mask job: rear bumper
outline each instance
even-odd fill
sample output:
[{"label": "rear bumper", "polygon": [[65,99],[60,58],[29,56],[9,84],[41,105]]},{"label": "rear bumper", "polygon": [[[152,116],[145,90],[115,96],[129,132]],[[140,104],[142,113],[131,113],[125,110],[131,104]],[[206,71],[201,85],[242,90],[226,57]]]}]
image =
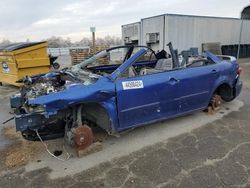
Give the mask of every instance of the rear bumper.
[{"label": "rear bumper", "polygon": [[236,83],[234,87],[234,98],[238,96],[240,93],[242,89],[243,83],[240,79],[237,79]]}]

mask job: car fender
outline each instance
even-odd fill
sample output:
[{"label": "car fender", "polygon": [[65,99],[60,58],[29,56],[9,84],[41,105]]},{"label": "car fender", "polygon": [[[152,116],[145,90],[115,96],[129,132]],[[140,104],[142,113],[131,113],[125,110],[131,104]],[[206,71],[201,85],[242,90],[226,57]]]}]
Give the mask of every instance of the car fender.
[{"label": "car fender", "polygon": [[111,130],[106,130],[111,134],[112,134],[118,131],[117,130],[117,129],[119,126],[118,116],[117,111],[116,98],[114,97],[106,101],[101,103],[102,106],[106,111],[109,117],[110,122],[111,126]]},{"label": "car fender", "polygon": [[223,75],[225,76],[220,76],[216,81],[213,88],[211,94],[210,92],[210,96],[209,100],[210,100],[215,92],[219,87],[220,86],[223,84],[227,84],[228,85],[232,88],[233,88],[232,83],[230,83],[230,79],[229,81],[228,76]]}]

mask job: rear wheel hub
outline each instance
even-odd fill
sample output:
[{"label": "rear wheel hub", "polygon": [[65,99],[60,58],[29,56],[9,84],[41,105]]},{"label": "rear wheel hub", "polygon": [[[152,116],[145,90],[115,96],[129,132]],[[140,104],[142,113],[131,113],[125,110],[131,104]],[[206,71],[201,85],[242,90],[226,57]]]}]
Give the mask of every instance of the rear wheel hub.
[{"label": "rear wheel hub", "polygon": [[212,99],[211,102],[211,104],[212,110],[216,111],[217,110],[220,108],[222,101],[222,100],[221,96],[215,94]]}]

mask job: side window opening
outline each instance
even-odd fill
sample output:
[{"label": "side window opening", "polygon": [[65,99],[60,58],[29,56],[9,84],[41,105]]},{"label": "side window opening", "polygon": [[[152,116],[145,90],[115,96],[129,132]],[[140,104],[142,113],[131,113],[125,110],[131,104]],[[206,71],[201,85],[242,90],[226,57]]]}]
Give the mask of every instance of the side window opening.
[{"label": "side window opening", "polygon": [[[140,71],[145,67],[152,68],[154,67],[157,61],[157,59],[154,52],[150,50],[147,50],[147,53],[146,53],[134,62],[124,73],[119,76],[119,79],[123,78],[127,78],[139,76],[140,75]],[[131,56],[137,52],[137,51],[141,49],[141,47],[136,47],[133,52]]]}]

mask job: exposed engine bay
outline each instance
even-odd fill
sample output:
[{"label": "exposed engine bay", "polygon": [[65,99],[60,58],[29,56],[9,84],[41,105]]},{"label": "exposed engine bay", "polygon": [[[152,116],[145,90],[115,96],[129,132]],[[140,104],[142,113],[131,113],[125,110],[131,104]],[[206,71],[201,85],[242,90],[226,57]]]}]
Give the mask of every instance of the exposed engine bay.
[{"label": "exposed engine bay", "polygon": [[111,71],[105,70],[101,70],[103,71],[97,70],[97,71],[87,67],[87,66],[93,64],[98,63],[97,61],[101,58],[105,58],[108,56],[108,52],[105,50],[96,54],[90,58],[85,60],[81,63],[64,69],[63,70],[50,72],[46,74],[33,76],[32,78],[27,76],[23,78],[23,79],[16,81],[20,83],[24,83],[21,93],[22,97],[30,99],[56,92],[61,91],[75,84],[80,84],[87,85],[92,84],[102,76],[110,72]]},{"label": "exposed engine bay", "polygon": [[49,73],[41,76],[37,78],[37,77],[33,78],[29,77],[26,77],[21,81],[25,84],[22,88],[21,93],[24,98],[28,98],[30,99],[56,92],[61,91],[73,84],[82,83],[80,84],[88,85],[92,83],[97,79],[98,79],[98,75],[96,75],[96,77],[89,78],[91,77],[85,76],[79,77],[75,74],[69,71],[59,71],[57,72]]}]

